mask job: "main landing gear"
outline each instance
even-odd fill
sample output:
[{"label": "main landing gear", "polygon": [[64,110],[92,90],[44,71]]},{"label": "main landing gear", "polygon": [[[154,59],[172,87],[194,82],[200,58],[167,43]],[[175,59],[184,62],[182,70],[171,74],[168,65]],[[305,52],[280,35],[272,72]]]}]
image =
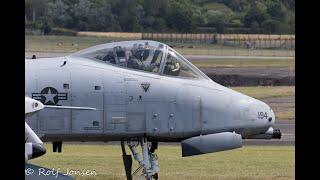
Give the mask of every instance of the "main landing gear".
[{"label": "main landing gear", "polygon": [[[135,160],[139,163],[139,167],[132,173],[132,159],[131,155],[126,154],[125,146],[125,142],[121,140],[121,145],[123,156],[123,160],[126,174],[127,180],[132,180],[133,175],[134,176],[142,169],[141,177],[142,176],[146,178],[146,180],[158,179],[158,172],[160,171],[156,153],[155,152],[158,146],[158,142],[152,142],[148,146],[147,138],[143,137],[136,141],[127,141],[127,144],[131,151],[132,155],[133,155]],[[142,155],[138,153],[137,147],[140,144],[142,151]]]}]

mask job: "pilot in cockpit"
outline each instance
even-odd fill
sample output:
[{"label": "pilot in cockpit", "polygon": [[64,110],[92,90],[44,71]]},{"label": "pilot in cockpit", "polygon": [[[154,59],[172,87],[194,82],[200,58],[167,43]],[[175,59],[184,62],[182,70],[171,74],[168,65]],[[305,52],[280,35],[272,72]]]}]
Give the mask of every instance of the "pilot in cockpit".
[{"label": "pilot in cockpit", "polygon": [[164,70],[164,74],[174,76],[179,76],[181,68],[180,63],[176,60],[178,59],[174,58],[170,53],[167,55],[167,59],[166,64]]},{"label": "pilot in cockpit", "polygon": [[139,46],[136,45],[135,44],[131,50],[131,56],[129,57],[127,67],[130,68],[142,70],[144,70],[145,64],[143,63],[149,55],[149,50],[145,49],[142,44],[137,45]]},{"label": "pilot in cockpit", "polygon": [[[102,58],[103,61],[108,62],[114,64],[116,64],[116,61],[113,51],[108,51],[106,55]],[[100,57],[97,57],[95,58],[100,59]]]},{"label": "pilot in cockpit", "polygon": [[148,69],[149,72],[155,72],[155,73],[159,71],[162,58],[163,53],[162,48],[163,47],[159,47],[156,49],[152,49],[150,53],[151,54],[150,57]]},{"label": "pilot in cockpit", "polygon": [[114,50],[114,51],[116,58],[116,64],[119,64],[117,65],[125,67],[127,66],[126,53],[126,48],[121,46],[117,46],[113,48]]},{"label": "pilot in cockpit", "polygon": [[127,67],[130,68],[142,70],[150,72],[158,72],[160,68],[160,65],[162,57],[162,47],[155,48],[151,46],[139,44],[140,45],[135,44],[131,50],[131,56],[129,57]]}]

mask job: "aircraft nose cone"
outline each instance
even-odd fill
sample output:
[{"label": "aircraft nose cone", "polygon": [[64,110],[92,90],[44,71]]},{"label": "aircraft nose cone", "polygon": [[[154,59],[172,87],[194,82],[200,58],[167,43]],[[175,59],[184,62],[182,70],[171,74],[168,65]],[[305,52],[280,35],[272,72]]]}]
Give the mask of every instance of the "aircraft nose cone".
[{"label": "aircraft nose cone", "polygon": [[255,108],[254,109],[253,113],[256,113],[256,119],[257,121],[270,126],[271,124],[272,126],[275,122],[275,115],[273,111],[270,106],[263,102],[258,100],[257,99],[254,103]]},{"label": "aircraft nose cone", "polygon": [[254,126],[263,127],[268,127],[272,126],[275,122],[275,115],[273,111],[270,106],[263,102],[259,100],[255,99],[246,99],[242,101],[243,106],[244,118],[246,120],[254,123],[256,125]]},{"label": "aircraft nose cone", "polygon": [[270,116],[268,120],[270,123],[274,124],[275,122],[275,113],[274,112],[271,108],[270,106]]}]

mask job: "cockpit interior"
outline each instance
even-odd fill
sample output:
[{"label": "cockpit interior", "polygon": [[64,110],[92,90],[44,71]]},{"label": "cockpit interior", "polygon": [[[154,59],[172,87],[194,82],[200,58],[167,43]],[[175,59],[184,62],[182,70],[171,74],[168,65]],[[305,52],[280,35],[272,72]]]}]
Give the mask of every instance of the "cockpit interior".
[{"label": "cockpit interior", "polygon": [[146,41],[141,40],[137,41],[126,41],[114,43],[109,43],[96,46],[86,49],[80,51],[71,55],[100,61],[123,68],[147,72],[151,73],[155,73],[168,76],[180,77],[185,78],[208,79],[208,77],[204,74],[181,55],[170,47],[162,43],[153,41]]}]

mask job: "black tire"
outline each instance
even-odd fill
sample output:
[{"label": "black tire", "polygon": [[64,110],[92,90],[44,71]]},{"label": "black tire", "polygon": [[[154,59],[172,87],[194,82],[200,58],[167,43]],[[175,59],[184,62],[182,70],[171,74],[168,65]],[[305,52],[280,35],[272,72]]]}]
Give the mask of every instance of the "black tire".
[{"label": "black tire", "polygon": [[158,180],[158,173],[156,173],[151,177],[155,180]]}]

